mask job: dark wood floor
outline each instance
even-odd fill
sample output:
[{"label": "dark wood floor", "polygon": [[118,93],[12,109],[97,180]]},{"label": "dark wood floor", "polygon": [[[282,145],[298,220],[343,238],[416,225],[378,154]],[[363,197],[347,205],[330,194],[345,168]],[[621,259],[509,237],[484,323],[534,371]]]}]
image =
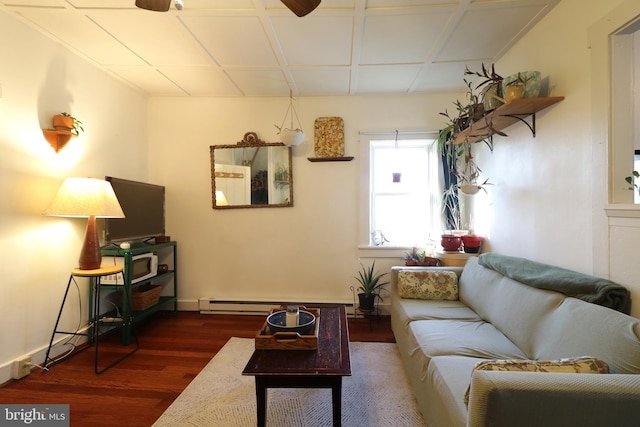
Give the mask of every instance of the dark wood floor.
[{"label": "dark wood floor", "polygon": [[[92,347],[80,352],[44,373],[35,368],[30,375],[20,380],[8,382],[0,387],[0,404],[69,404],[71,411],[71,426],[85,427],[125,425],[131,427],[151,426],[226,342],[231,336],[253,338],[264,322],[264,316],[224,315],[202,315],[196,312],[162,313],[155,314],[137,327],[140,349],[134,354],[101,375],[96,375],[93,368],[95,351]],[[357,341],[395,342],[391,329],[389,317],[383,316],[374,319],[354,318],[349,319],[350,340]],[[119,343],[119,337],[115,335],[100,342],[100,360],[108,363],[126,350]]]}]

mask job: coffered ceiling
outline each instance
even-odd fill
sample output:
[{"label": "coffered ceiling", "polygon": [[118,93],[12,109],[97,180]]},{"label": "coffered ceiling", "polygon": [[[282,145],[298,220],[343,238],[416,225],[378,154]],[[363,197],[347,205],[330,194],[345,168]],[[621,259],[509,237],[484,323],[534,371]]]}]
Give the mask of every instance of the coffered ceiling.
[{"label": "coffered ceiling", "polygon": [[89,61],[150,96],[288,96],[291,90],[295,96],[381,94],[460,90],[465,65],[479,70],[481,62],[493,63],[561,0],[323,0],[317,9],[305,17],[297,17],[278,0],[184,0],[184,9],[180,11],[173,7],[167,12],[152,12],[136,8],[133,0],[0,0],[0,7],[74,51]]}]

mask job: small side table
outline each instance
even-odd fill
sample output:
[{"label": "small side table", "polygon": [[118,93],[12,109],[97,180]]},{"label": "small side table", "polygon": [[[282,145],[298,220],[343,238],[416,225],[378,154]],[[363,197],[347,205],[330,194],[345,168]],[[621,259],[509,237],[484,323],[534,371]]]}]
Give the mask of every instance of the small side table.
[{"label": "small side table", "polygon": [[[136,345],[134,349],[119,358],[104,368],[99,369],[99,341],[100,291],[100,278],[106,276],[122,272],[124,267],[112,265],[110,266],[102,266],[98,269],[87,270],[77,269],[73,269],[70,275],[61,306],[57,318],[46,354],[43,366],[47,368],[65,359],[56,360],[50,359],[49,356],[53,343],[56,334],[79,335],[90,337],[93,335],[93,340],[95,343],[95,362],[94,367],[96,374],[100,374],[136,352],[140,346],[136,335]],[[58,330],[59,323],[66,301],[70,287],[74,277],[84,277],[89,278],[94,288],[93,293],[94,298],[93,305],[93,311],[90,318],[92,334],[88,333],[71,332]]]}]

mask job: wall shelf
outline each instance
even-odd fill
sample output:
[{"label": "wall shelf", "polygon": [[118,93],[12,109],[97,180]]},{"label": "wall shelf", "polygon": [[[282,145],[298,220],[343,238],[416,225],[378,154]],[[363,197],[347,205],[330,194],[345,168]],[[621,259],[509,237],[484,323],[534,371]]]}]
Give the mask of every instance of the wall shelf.
[{"label": "wall shelf", "polygon": [[352,156],[349,156],[345,157],[310,157],[307,159],[311,162],[326,162],[345,161],[350,161],[354,159],[354,157]]},{"label": "wall shelf", "polygon": [[[565,97],[544,97],[542,98],[525,98],[512,101],[497,108],[493,111],[475,122],[469,127],[456,135],[453,144],[461,144],[466,140],[471,143],[478,142],[495,134],[496,133],[489,128],[488,123],[491,123],[494,130],[500,131],[519,121],[525,123],[532,132],[534,138],[536,133],[535,121],[536,113],[563,100]],[[531,117],[531,124],[524,119]]]},{"label": "wall shelf", "polygon": [[60,131],[52,129],[42,129],[44,136],[47,141],[54,149],[56,153],[60,151],[70,140],[73,137],[78,136],[72,132]]}]

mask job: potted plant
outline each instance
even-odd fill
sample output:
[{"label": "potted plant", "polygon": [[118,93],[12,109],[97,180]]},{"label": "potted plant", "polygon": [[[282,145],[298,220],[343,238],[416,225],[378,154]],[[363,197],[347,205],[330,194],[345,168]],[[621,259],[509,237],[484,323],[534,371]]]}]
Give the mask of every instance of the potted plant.
[{"label": "potted plant", "polygon": [[278,135],[280,135],[281,140],[285,145],[290,146],[296,146],[302,143],[305,136],[303,130],[298,128],[294,129],[288,128],[283,128],[275,126],[278,130]]},{"label": "potted plant", "polygon": [[359,277],[355,277],[360,284],[358,288],[359,306],[362,311],[372,311],[374,308],[375,299],[378,298],[383,300],[379,292],[390,282],[384,282],[380,280],[390,273],[375,273],[375,261],[373,261],[372,265],[368,268],[361,264],[362,269],[359,273]]},{"label": "potted plant", "polygon": [[475,162],[471,150],[471,145],[467,143],[462,143],[464,153],[461,160],[464,166],[453,171],[458,180],[457,186],[463,194],[473,195],[482,190],[486,192],[484,186],[492,184],[488,182],[488,178],[481,183],[477,183],[479,178],[481,170]]},{"label": "potted plant", "polygon": [[53,125],[56,130],[60,131],[69,132],[77,136],[78,136],[80,132],[84,130],[82,122],[65,111],[57,115],[54,115],[53,120]]},{"label": "potted plant", "polygon": [[474,234],[463,235],[462,238],[465,253],[479,253],[483,239],[482,237]]},{"label": "potted plant", "polygon": [[464,75],[474,75],[483,79],[477,84],[476,89],[486,86],[481,92],[483,105],[484,105],[485,112],[489,112],[503,104],[504,102],[502,98],[502,87],[503,77],[496,73],[494,64],[492,64],[490,71],[482,62],[482,72],[477,72],[471,71],[467,66],[465,69]]},{"label": "potted plant", "polygon": [[640,192],[640,187],[636,184],[634,180],[640,178],[640,172],[639,172],[635,170],[633,172],[632,170],[632,175],[625,178],[625,180],[629,185],[628,190],[634,190],[638,189]]},{"label": "potted plant", "polygon": [[406,266],[435,266],[439,265],[439,260],[435,258],[426,256],[426,251],[420,251],[414,246],[410,252],[406,252],[403,258]]}]

